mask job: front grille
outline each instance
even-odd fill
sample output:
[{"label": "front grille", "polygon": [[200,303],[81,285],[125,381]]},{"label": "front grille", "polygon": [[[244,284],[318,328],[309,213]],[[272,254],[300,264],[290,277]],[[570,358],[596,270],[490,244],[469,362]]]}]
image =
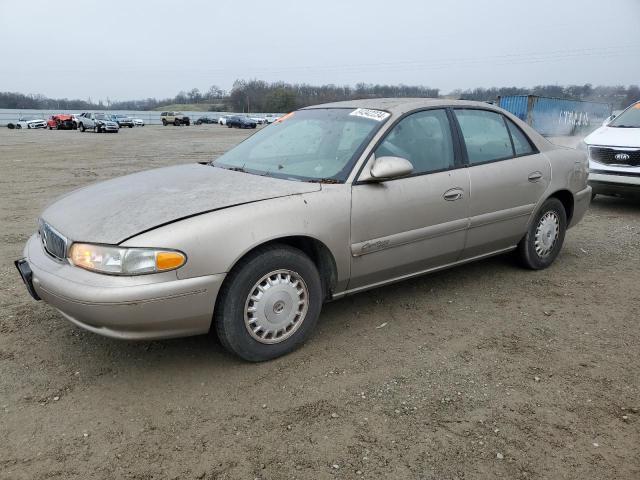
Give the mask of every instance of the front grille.
[{"label": "front grille", "polygon": [[41,221],[39,230],[42,242],[45,249],[50,255],[62,260],[66,258],[67,248],[67,239],[45,222]]},{"label": "front grille", "polygon": [[636,167],[640,166],[640,149],[616,149],[604,147],[592,147],[589,148],[592,161],[607,165],[612,165],[631,166]]}]

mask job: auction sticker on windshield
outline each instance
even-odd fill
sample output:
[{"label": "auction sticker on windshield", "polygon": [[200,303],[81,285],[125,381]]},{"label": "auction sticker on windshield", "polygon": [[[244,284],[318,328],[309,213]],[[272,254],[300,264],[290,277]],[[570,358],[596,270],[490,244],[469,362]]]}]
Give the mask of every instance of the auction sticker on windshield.
[{"label": "auction sticker on windshield", "polygon": [[356,116],[365,118],[381,122],[389,117],[390,113],[378,110],[362,108],[359,108],[350,113],[351,116]]}]

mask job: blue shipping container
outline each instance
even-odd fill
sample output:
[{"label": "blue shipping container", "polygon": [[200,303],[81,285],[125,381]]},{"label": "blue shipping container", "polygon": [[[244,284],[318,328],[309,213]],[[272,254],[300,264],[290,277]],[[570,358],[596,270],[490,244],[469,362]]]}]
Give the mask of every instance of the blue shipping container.
[{"label": "blue shipping container", "polygon": [[527,123],[543,135],[550,136],[576,135],[589,133],[601,125],[605,119],[611,115],[611,105],[604,103],[592,102],[535,96],[536,95],[512,95],[498,98],[498,105]]}]

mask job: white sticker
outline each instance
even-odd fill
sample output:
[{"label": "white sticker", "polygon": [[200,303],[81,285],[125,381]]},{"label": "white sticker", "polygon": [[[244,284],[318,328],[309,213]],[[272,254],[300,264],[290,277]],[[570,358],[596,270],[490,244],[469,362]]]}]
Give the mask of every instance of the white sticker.
[{"label": "white sticker", "polygon": [[362,108],[359,108],[350,113],[351,116],[356,116],[365,118],[373,120],[380,122],[388,118],[391,115],[387,112],[378,110]]}]

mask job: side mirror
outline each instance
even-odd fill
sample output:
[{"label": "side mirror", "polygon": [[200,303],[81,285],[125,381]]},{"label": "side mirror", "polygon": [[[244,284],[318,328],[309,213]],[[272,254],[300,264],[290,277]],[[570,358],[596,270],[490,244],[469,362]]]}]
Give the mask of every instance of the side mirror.
[{"label": "side mirror", "polygon": [[602,126],[606,126],[617,117],[615,116],[617,115],[613,114],[606,118],[602,124]]},{"label": "side mirror", "polygon": [[371,167],[369,181],[381,181],[393,179],[408,175],[413,172],[414,168],[410,161],[401,157],[387,156],[382,156],[384,157],[375,158]]}]

